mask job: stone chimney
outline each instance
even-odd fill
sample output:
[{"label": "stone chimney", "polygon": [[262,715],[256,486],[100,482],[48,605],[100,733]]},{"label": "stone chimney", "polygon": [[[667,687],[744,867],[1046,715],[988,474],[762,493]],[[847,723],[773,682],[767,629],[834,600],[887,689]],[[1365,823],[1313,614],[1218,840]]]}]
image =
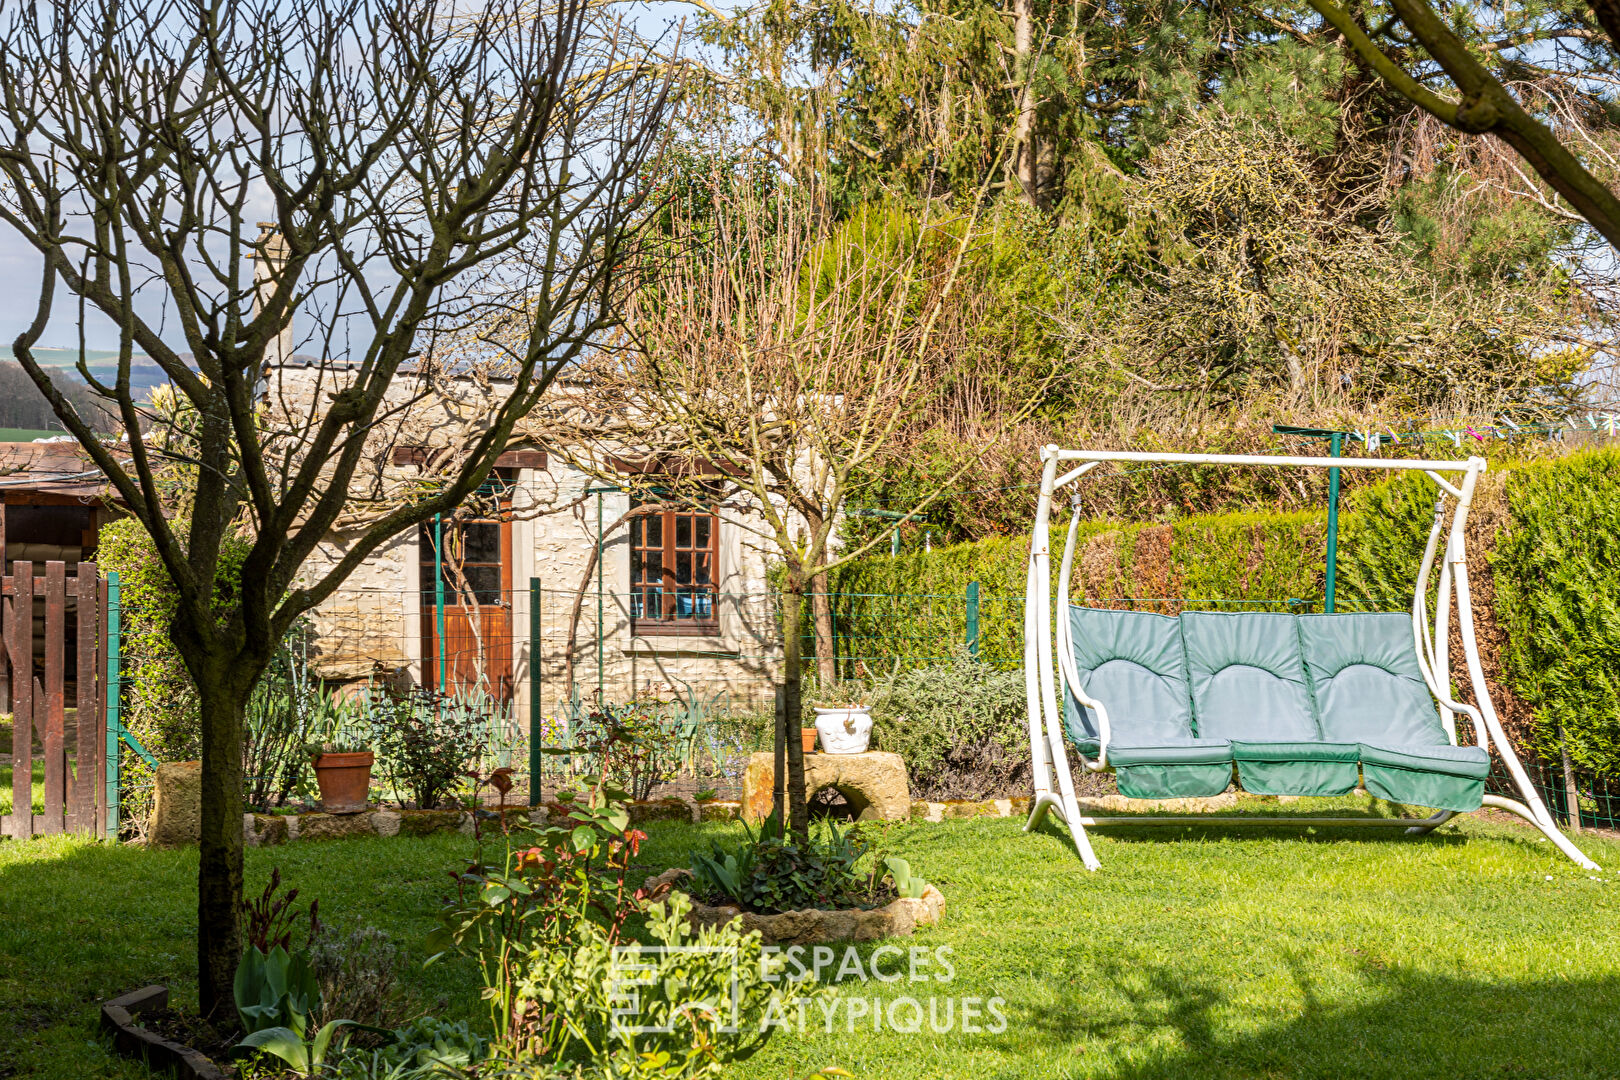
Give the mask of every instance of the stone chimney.
[{"label": "stone chimney", "polygon": [[[253,255],[255,288],[254,315],[261,311],[264,303],[273,293],[275,279],[284,265],[288,252],[288,247],[275,222],[259,222],[260,234],[255,242]],[[291,358],[293,345],[293,326],[290,318],[266,357],[266,367],[279,366]]]}]

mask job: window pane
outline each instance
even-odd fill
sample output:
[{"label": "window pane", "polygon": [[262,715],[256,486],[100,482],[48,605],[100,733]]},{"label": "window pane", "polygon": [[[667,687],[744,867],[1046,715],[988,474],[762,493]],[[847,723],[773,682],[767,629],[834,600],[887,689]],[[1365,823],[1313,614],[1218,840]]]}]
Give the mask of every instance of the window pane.
[{"label": "window pane", "polygon": [[473,522],[465,525],[463,531],[465,546],[465,560],[470,563],[492,563],[497,564],[501,561],[500,540],[500,524],[493,522]]},{"label": "window pane", "polygon": [[472,590],[475,602],[481,605],[493,605],[501,602],[501,572],[499,566],[469,566],[465,568],[466,583]]},{"label": "window pane", "polygon": [[677,548],[690,548],[692,544],[692,519],[688,514],[675,515],[675,542]]},{"label": "window pane", "polygon": [[642,537],[643,533],[643,522],[641,518],[633,518],[630,525],[631,542],[632,547],[640,547],[643,543]]},{"label": "window pane", "polygon": [[706,515],[695,517],[696,542],[695,547],[707,549],[710,545],[710,529],[712,519]]},{"label": "window pane", "polygon": [[661,516],[653,516],[645,519],[646,527],[646,546],[651,547],[663,547],[663,524]]},{"label": "window pane", "polygon": [[662,580],[662,552],[654,550],[645,552],[645,569],[643,580],[656,583]]},{"label": "window pane", "polygon": [[678,585],[689,585],[692,581],[692,556],[689,552],[681,551],[676,554],[675,578]]},{"label": "window pane", "polygon": [[711,573],[712,556],[700,554],[695,556],[695,567],[694,582],[701,585],[708,585],[713,583]]}]

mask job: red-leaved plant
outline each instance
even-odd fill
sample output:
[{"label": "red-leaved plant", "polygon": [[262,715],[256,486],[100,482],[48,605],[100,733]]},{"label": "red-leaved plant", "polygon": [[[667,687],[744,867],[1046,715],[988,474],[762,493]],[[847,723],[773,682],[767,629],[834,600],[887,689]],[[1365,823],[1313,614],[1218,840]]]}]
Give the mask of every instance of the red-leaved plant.
[{"label": "red-leaved plant", "polygon": [[[500,794],[501,813],[475,810],[474,856],[465,869],[452,873],[456,889],[439,914],[439,926],[429,935],[430,962],[449,952],[472,953],[480,964],[497,1042],[529,1042],[524,1033],[549,1029],[543,1018],[514,1015],[514,988],[524,959],[534,950],[577,946],[586,934],[605,934],[609,944],[617,944],[627,918],[650,896],[626,886],[630,863],[646,834],[629,827],[629,794],[608,780],[615,751],[631,744],[623,733],[615,732],[602,741],[602,773],[583,777],[584,797],[571,800],[563,817],[541,826],[508,821],[503,800],[511,787],[511,769],[498,769],[486,775],[471,774],[475,799],[485,786]],[[492,851],[486,823],[499,820],[500,851]]]}]

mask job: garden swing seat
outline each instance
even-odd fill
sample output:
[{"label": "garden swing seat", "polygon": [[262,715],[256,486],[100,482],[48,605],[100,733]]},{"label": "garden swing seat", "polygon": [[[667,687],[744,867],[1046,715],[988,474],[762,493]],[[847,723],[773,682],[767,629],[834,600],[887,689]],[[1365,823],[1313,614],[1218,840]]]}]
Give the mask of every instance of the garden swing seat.
[{"label": "garden swing seat", "polygon": [[[1113,771],[1121,795],[1139,799],[1213,797],[1236,783],[1252,795],[1338,796],[1359,788],[1395,803],[1433,808],[1432,818],[1220,817],[1222,823],[1276,825],[1292,820],[1313,824],[1391,826],[1426,834],[1457,814],[1493,805],[1533,823],[1578,864],[1596,868],[1558,829],[1525,775],[1497,720],[1480,668],[1467,584],[1462,528],[1483,459],[1452,462],[1064,451],[1048,446],[1030,560],[1026,612],[1026,676],[1036,787],[1028,829],[1053,812],[1068,824],[1087,868],[1099,866],[1084,831],[1087,825],[1164,824],[1211,818],[1131,816],[1099,819],[1080,814],[1064,748],[1071,745],[1088,771]],[[1052,619],[1048,530],[1053,492],[1105,461],[1153,461],[1424,470],[1442,490],[1409,614],[1378,612],[1331,614],[1185,611],[1176,616],[1071,605],[1067,596],[1079,514],[1072,517],[1056,590],[1060,619]],[[1448,654],[1434,643],[1449,641],[1452,594],[1476,705],[1450,700]],[[1447,494],[1458,503],[1440,570],[1438,608],[1429,637],[1428,586],[1442,532]],[[1491,739],[1525,802],[1486,793]],[[1471,718],[1477,745],[1458,745],[1454,714]],[[1056,471],[1062,460],[1084,463],[1060,478]],[[1445,481],[1441,471],[1464,472],[1460,486]]]},{"label": "garden swing seat", "polygon": [[[1077,681],[1092,700],[1114,703],[1108,752],[1121,795],[1144,799],[1209,797],[1227,790],[1235,766],[1241,789],[1257,795],[1344,796],[1364,781],[1369,793],[1397,802],[1459,812],[1480,808],[1490,759],[1481,747],[1452,747],[1417,667],[1408,616],[1396,613],[1311,614],[1185,612],[1178,616],[1071,606],[1068,613]],[[1064,724],[1066,734],[1086,758],[1104,757],[1098,710],[1081,703],[1068,688]]]}]

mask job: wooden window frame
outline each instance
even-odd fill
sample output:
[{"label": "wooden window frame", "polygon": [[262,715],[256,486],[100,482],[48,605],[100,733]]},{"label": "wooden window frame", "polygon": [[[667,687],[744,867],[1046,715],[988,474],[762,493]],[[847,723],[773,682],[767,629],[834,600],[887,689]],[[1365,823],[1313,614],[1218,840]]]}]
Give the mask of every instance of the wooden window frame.
[{"label": "wooden window frame", "polygon": [[[719,621],[720,545],[721,519],[717,511],[696,506],[685,506],[637,516],[630,522],[630,590],[631,632],[634,637],[715,637],[721,634]],[[681,584],[676,579],[677,557],[683,553],[693,556],[708,555],[710,582]],[[707,592],[709,615],[681,617],[677,614],[682,589]],[[643,552],[660,552],[662,585],[642,580]],[[636,613],[649,588],[658,588],[663,610],[657,618]],[[692,518],[691,544],[685,547],[677,545],[679,517]],[[696,547],[697,520],[703,518],[709,521],[709,541],[706,549]],[[661,542],[655,547],[645,542],[652,519],[657,519]]]}]

